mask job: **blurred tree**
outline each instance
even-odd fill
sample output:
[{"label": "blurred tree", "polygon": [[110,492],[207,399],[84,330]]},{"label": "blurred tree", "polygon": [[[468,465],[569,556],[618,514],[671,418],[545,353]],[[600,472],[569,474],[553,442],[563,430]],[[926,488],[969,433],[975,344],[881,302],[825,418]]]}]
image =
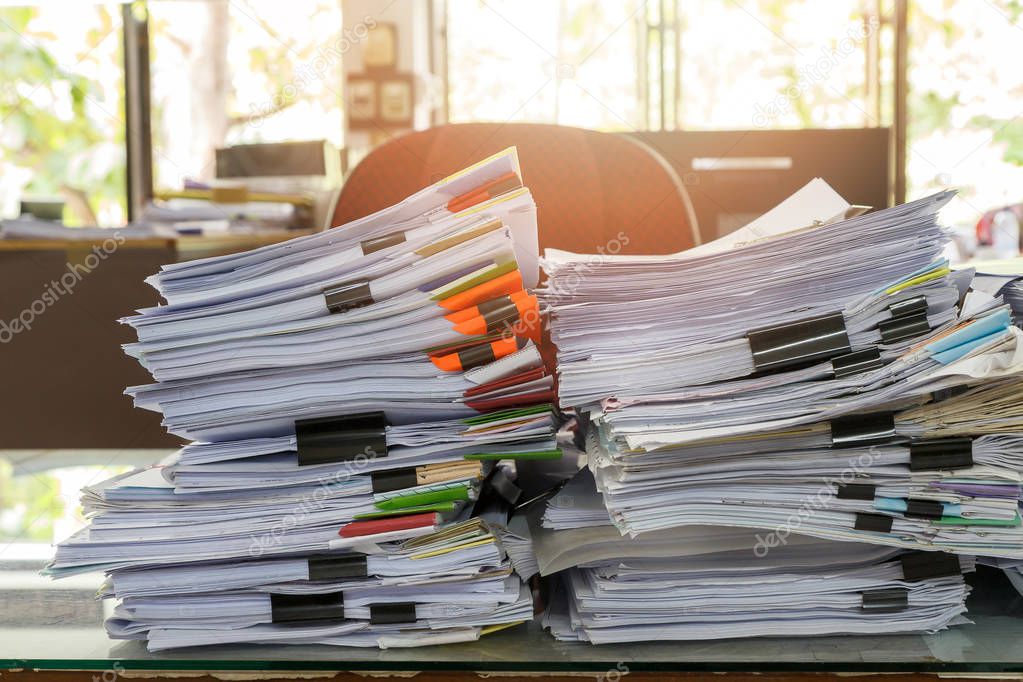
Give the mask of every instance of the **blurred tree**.
[{"label": "blurred tree", "polygon": [[9,542],[41,542],[50,543],[54,541],[54,524],[66,513],[64,500],[59,494],[60,486],[55,477],[48,473],[27,474],[15,477],[13,467],[5,461],[0,461],[0,539]]},{"label": "blurred tree", "polygon": [[[93,210],[108,217],[124,214],[125,194],[124,127],[110,120],[110,113],[96,103],[106,100],[100,82],[83,74],[83,69],[62,65],[46,45],[60,39],[35,21],[41,10],[35,7],[0,8],[0,83],[0,167],[27,169],[28,181],[23,188],[3,187],[9,192],[18,190],[37,195],[58,195],[66,184],[86,190]],[[115,29],[115,17],[109,8],[98,6],[94,10],[96,23],[86,28],[80,51],[84,60]],[[123,96],[116,111],[123,110]],[[114,150],[121,150],[120,159]]]},{"label": "blurred tree", "polygon": [[[341,143],[341,29],[340,0],[304,0],[297,7],[264,0],[216,0],[149,3],[152,41],[154,162],[158,187],[177,186],[185,176],[206,181],[214,178],[214,149],[233,144],[322,138]],[[323,129],[326,120],[338,130]]]},{"label": "blurred tree", "polygon": [[1023,124],[1020,120],[1023,97],[1023,78],[1015,66],[1023,57],[1023,41],[1019,40],[1023,7],[1018,0],[975,0],[968,2],[945,0],[914,0],[910,11],[909,176],[910,197],[952,186],[959,190],[959,199],[946,210],[946,220],[971,228],[984,210],[1023,200]]}]

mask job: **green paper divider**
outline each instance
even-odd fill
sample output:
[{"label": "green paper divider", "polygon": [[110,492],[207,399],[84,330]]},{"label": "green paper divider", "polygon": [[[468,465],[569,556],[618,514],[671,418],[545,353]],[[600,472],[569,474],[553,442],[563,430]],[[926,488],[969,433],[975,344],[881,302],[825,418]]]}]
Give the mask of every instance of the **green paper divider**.
[{"label": "green paper divider", "polygon": [[457,486],[396,497],[376,502],[374,506],[378,509],[388,511],[396,510],[425,505],[431,505],[435,503],[451,501],[469,501],[469,484],[463,484]]},{"label": "green paper divider", "polygon": [[533,451],[510,453],[475,453],[464,455],[463,458],[467,460],[500,460],[504,459],[519,460],[550,460],[562,458],[563,454],[562,449],[555,449],[553,450]]},{"label": "green paper divider", "polygon": [[959,525],[972,526],[1012,527],[1021,525],[1021,518],[1018,512],[1014,519],[1008,520],[984,519],[968,519],[960,517],[952,517],[946,516],[932,522],[936,525],[947,526],[955,526]]},{"label": "green paper divider", "polygon": [[539,405],[521,408],[513,408],[471,417],[461,420],[466,424],[472,426],[483,424],[494,421],[522,416],[529,416],[546,412],[551,412],[553,409],[551,403],[545,403]]},{"label": "green paper divider", "polygon": [[496,278],[507,273],[517,270],[518,266],[516,260],[510,260],[505,263],[495,265],[449,289],[443,289],[441,293],[436,293],[431,296],[431,300],[438,301],[466,291],[478,285]]},{"label": "green paper divider", "polygon": [[405,515],[431,512],[440,513],[449,513],[457,510],[457,503],[454,501],[449,501],[391,510],[383,510],[372,512],[368,512],[355,515],[355,520],[370,520]]}]

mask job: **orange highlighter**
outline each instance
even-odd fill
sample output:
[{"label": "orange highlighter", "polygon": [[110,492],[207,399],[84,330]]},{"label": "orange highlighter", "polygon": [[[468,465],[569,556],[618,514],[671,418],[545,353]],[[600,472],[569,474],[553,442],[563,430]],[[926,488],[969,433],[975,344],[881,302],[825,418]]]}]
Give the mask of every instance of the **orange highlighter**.
[{"label": "orange highlighter", "polygon": [[449,200],[447,207],[450,212],[457,213],[473,206],[501,195],[507,192],[520,188],[522,184],[521,180],[515,172],[509,172],[470,191]]},{"label": "orange highlighter", "polygon": [[519,350],[519,345],[516,337],[512,336],[485,343],[471,346],[455,352],[439,356],[431,356],[431,361],[441,370],[447,372],[466,371],[475,367],[487,364],[512,354]]}]

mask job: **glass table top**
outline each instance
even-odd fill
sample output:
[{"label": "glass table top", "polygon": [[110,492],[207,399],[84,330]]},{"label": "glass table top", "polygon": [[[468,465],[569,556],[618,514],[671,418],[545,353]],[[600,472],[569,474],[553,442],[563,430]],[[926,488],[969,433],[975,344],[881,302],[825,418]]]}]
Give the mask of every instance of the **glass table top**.
[{"label": "glass table top", "polygon": [[969,605],[973,625],[962,625],[934,635],[778,638],[630,645],[594,645],[557,642],[534,623],[494,633],[474,643],[415,649],[378,650],[321,646],[214,646],[151,654],[140,641],[116,641],[108,639],[101,625],[106,604],[93,598],[100,576],[83,576],[55,582],[36,575],[42,561],[0,562],[0,669],[247,671],[406,671],[431,670],[506,672],[717,671],[824,672],[1023,672],[1023,600],[1000,571],[984,568],[971,579],[975,586]]}]

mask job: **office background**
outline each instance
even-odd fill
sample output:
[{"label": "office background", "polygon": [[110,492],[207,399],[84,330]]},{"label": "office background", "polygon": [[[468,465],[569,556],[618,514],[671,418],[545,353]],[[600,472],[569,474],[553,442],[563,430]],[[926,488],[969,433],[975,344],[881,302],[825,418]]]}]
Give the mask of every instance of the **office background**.
[{"label": "office background", "polygon": [[[82,2],[6,3],[0,12],[4,88],[0,103],[0,215],[12,218],[24,196],[66,196],[68,224],[124,225],[152,191],[215,178],[214,149],[243,143],[322,139],[338,147],[349,169],[372,148],[405,131],[454,122],[536,122],[613,131],[787,130],[817,128],[888,128],[891,133],[891,166],[870,171],[889,174],[891,199],[903,200],[949,185],[960,189],[960,199],[948,211],[951,222],[965,226],[989,209],[1016,203],[1023,156],[1023,125],[1018,118],[1022,24],[1019,4],[1002,0],[960,2],[844,0],[830,3],[706,0],[511,2],[507,0],[299,0],[283,3],[261,0],[155,0],[127,4]],[[373,117],[364,74],[388,68],[411,84],[392,99],[390,122]],[[848,156],[842,161],[852,169],[862,162]]]},{"label": "office background", "polygon": [[[174,445],[154,414],[133,409],[122,388],[148,379],[118,348],[129,337],[115,319],[158,300],[141,281],[163,263],[246,247],[332,225],[386,204],[507,142],[524,144],[524,173],[541,206],[541,229],[552,239],[585,236],[568,211],[595,196],[559,197],[558,186],[530,176],[560,177],[563,169],[525,149],[543,125],[572,127],[634,141],[657,163],[634,167],[620,154],[603,155],[594,172],[679,185],[678,207],[660,206],[665,223],[682,226],[671,237],[707,241],[741,225],[816,176],[822,176],[852,202],[880,207],[953,186],[960,191],[942,217],[956,232],[954,259],[1010,256],[1019,253],[1023,164],[1023,7],[1009,0],[794,0],[553,0],[154,0],[128,3],[69,0],[23,3],[0,3],[0,237],[1,320],[12,320],[57,276],[88,258],[88,249],[65,240],[12,238],[7,223],[29,213],[71,229],[133,226],[174,193],[237,189],[237,180],[259,176],[248,188],[313,195],[303,224],[205,234],[182,229],[180,237],[134,239],[81,282],[73,296],[34,318],[34,331],[2,345],[6,393],[0,411],[0,536],[33,557],[76,526],[77,488]],[[374,153],[389,149],[387,181],[370,174]],[[466,123],[449,137],[407,137]],[[653,237],[634,246],[670,249],[672,241]],[[585,154],[590,142],[576,140],[563,148]]]}]

